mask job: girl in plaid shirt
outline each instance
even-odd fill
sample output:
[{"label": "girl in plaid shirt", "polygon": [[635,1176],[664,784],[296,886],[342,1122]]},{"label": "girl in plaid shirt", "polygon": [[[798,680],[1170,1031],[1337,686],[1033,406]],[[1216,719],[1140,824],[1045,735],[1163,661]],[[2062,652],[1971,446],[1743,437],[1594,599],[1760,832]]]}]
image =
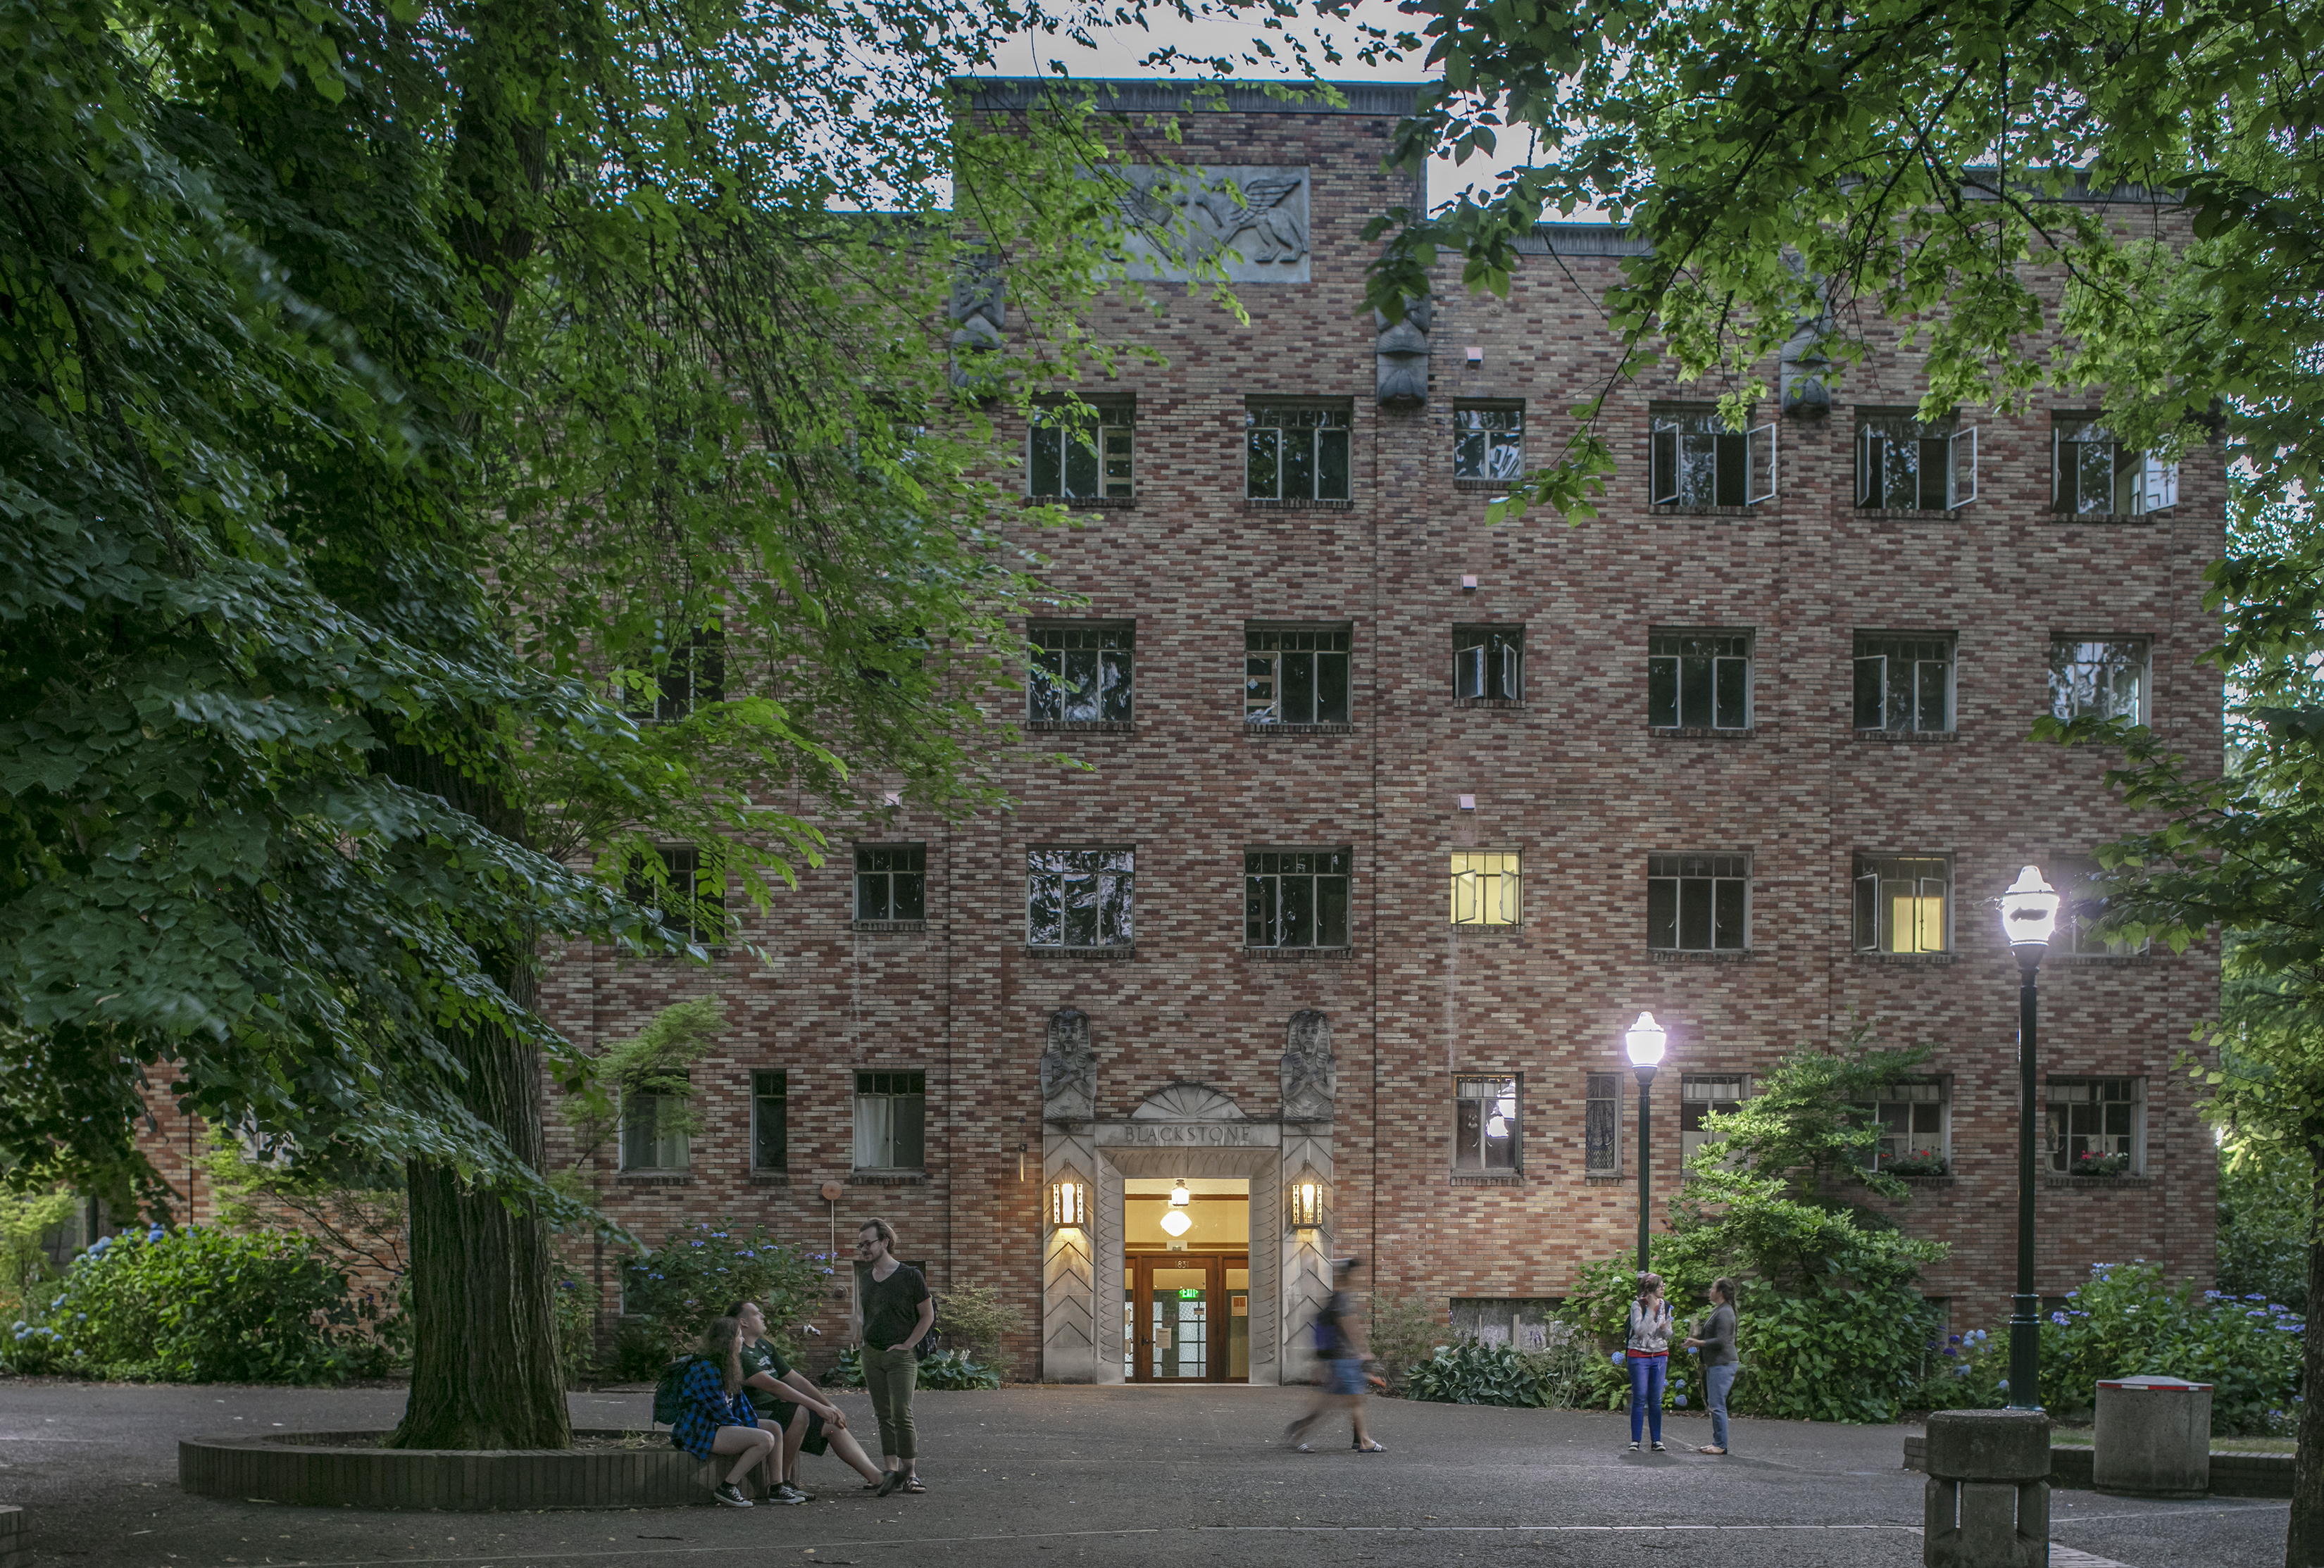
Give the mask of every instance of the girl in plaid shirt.
[{"label": "girl in plaid shirt", "polygon": [[724,1506],[744,1508],[754,1506],[740,1487],[742,1478],[769,1459],[778,1444],[777,1434],[759,1426],[749,1399],[742,1394],[742,1328],[739,1320],[729,1315],[714,1321],[702,1337],[698,1357],[680,1385],[687,1405],[672,1426],[672,1443],[702,1462],[724,1454],[740,1455],[725,1480],[715,1490],[715,1499]]}]

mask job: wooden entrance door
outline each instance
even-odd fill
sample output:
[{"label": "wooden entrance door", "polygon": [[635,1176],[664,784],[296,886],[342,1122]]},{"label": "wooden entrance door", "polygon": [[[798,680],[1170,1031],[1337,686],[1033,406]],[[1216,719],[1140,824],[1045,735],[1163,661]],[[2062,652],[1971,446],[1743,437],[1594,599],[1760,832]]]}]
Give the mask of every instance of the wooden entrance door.
[{"label": "wooden entrance door", "polygon": [[1250,1310],[1248,1256],[1177,1253],[1138,1255],[1127,1259],[1125,1301],[1127,1370],[1131,1381],[1169,1383],[1247,1381]]}]

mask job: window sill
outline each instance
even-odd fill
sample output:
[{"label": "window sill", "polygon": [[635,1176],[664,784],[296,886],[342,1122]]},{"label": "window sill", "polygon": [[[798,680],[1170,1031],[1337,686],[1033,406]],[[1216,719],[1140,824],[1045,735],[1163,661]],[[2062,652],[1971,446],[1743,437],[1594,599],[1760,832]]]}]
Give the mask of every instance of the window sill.
[{"label": "window sill", "polygon": [[1861,964],[1932,966],[1947,966],[1957,963],[1957,955],[1950,952],[1924,954],[1886,953],[1879,952],[1857,952],[1851,955],[1855,961]]},{"label": "window sill", "polygon": [[2156,1179],[2151,1176],[2130,1174],[2108,1176],[2080,1176],[2043,1173],[2043,1185],[2052,1188],[2109,1189],[2148,1189],[2157,1185]]},{"label": "window sill", "polygon": [[1585,1185],[1602,1187],[1618,1187],[1629,1185],[1630,1178],[1621,1175],[1586,1174],[1582,1178]]},{"label": "window sill", "polygon": [[1098,733],[1128,734],[1134,733],[1134,721],[1035,719],[1027,721],[1026,730],[1033,733]]},{"label": "window sill", "polygon": [[1502,697],[1457,696],[1452,699],[1452,706],[1456,709],[1521,709],[1524,706],[1523,700]]},{"label": "window sill", "polygon": [[1854,738],[1862,742],[1898,743],[1950,743],[1957,741],[1959,731],[1938,731],[1863,729],[1853,730]]},{"label": "window sill", "polygon": [[1706,726],[1665,726],[1649,725],[1647,733],[1651,738],[1669,740],[1700,740],[1740,741],[1752,739],[1756,734],[1756,727],[1723,728]]},{"label": "window sill", "polygon": [[1685,505],[1675,503],[1650,504],[1647,515],[1656,517],[1724,517],[1745,518],[1758,515],[1760,504]]},{"label": "window sill", "polygon": [[1520,1187],[1526,1185],[1522,1172],[1492,1172],[1454,1171],[1449,1174],[1449,1184],[1454,1187]]},{"label": "window sill", "polygon": [[1240,950],[1245,956],[1256,961],[1282,963],[1314,962],[1353,962],[1356,950],[1351,946],[1256,946],[1245,945]]},{"label": "window sill", "polygon": [[645,1187],[686,1186],[693,1185],[694,1179],[690,1173],[671,1171],[625,1171],[617,1174],[615,1179],[618,1185]]},{"label": "window sill", "polygon": [[1084,948],[1053,947],[1028,944],[1024,948],[1024,955],[1029,958],[1107,962],[1129,961],[1135,958],[1137,950],[1134,944],[1111,947]]},{"label": "window sill", "polygon": [[1453,924],[1450,928],[1457,934],[1499,937],[1514,937],[1523,931],[1522,921],[1505,924],[1488,925],[1480,924]]},{"label": "window sill", "polygon": [[753,1170],[750,1175],[750,1184],[756,1187],[789,1186],[791,1176],[786,1171]]},{"label": "window sill", "polygon": [[1959,1178],[1951,1174],[1935,1175],[1904,1175],[1894,1173],[1886,1173],[1914,1188],[1950,1188],[1958,1185]]},{"label": "window sill", "polygon": [[1249,737],[1348,735],[1354,733],[1355,726],[1351,723],[1288,724],[1264,723],[1246,723],[1242,731]]},{"label": "window sill", "polygon": [[1509,491],[1513,481],[1506,479],[1463,477],[1455,475],[1453,484],[1456,493],[1479,493],[1503,496]]},{"label": "window sill", "polygon": [[1720,950],[1650,949],[1648,955],[1650,963],[1680,964],[1733,964],[1749,962],[1754,956],[1753,949]]},{"label": "window sill", "polygon": [[2139,513],[2070,513],[2052,512],[2047,514],[2052,521],[2061,524],[2091,524],[2109,526],[2131,526],[2175,521],[2175,508],[2163,508],[2153,512]]},{"label": "window sill", "polygon": [[1245,511],[1305,511],[1352,512],[1355,503],[1351,500],[1333,500],[1277,499],[1245,497],[1243,503]]},{"label": "window sill", "polygon": [[2073,954],[2064,953],[2047,955],[2044,959],[2044,966],[2086,967],[2124,967],[2145,965],[2153,962],[2153,955],[2149,950],[2128,954]]},{"label": "window sill", "polygon": [[844,1184],[853,1186],[898,1187],[925,1185],[929,1178],[924,1171],[853,1171],[844,1178]]},{"label": "window sill", "polygon": [[925,918],[918,919],[880,920],[857,919],[851,921],[851,930],[857,933],[876,934],[900,934],[925,933],[928,928],[928,923]]},{"label": "window sill", "polygon": [[1022,499],[1026,508],[1046,505],[1061,505],[1071,511],[1108,511],[1134,510],[1137,506],[1137,497],[1072,497],[1028,495]]},{"label": "window sill", "polygon": [[1960,518],[1967,504],[1974,504],[1973,501],[1961,507],[1948,509],[1895,509],[1860,507],[1852,509],[1858,519],[1871,521],[1952,521]]}]

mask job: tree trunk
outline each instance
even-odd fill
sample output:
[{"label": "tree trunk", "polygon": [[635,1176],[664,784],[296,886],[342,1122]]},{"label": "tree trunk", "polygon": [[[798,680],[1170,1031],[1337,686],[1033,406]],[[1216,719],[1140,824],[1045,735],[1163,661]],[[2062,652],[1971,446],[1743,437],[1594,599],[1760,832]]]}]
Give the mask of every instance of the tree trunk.
[{"label": "tree trunk", "polygon": [[2287,1526],[2286,1568],[2324,1568],[2324,1144],[2319,1143],[2319,1130],[2310,1129],[2306,1141],[2311,1161],[2311,1206],[2310,1221],[2307,1311],[2303,1336],[2302,1394],[2297,1434],[2298,1444],[2292,1501]]}]

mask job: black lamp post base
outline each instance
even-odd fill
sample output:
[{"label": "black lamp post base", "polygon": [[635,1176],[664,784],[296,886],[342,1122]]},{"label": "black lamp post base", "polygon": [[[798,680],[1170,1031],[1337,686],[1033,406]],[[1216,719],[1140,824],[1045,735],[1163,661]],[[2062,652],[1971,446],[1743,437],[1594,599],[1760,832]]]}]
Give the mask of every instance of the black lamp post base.
[{"label": "black lamp post base", "polygon": [[2039,1384],[2039,1296],[2019,1294],[2013,1296],[2013,1311],[2009,1326],[2009,1394],[2007,1409],[2035,1410],[2042,1408]]}]

